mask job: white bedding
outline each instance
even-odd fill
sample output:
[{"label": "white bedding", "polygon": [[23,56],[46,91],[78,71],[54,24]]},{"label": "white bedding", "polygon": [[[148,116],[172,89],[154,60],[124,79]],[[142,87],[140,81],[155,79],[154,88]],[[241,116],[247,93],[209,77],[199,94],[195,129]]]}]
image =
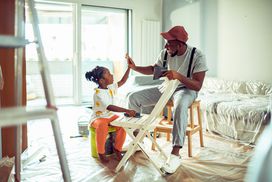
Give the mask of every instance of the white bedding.
[{"label": "white bedding", "polygon": [[204,112],[206,120],[207,129],[210,131],[215,132],[220,134],[243,142],[255,144],[258,137],[270,120],[269,98],[271,97],[270,93],[271,89],[269,85],[261,84],[261,82],[252,82],[230,81],[226,81],[219,79],[212,78],[212,79],[207,78],[204,82],[203,89],[199,94]]}]

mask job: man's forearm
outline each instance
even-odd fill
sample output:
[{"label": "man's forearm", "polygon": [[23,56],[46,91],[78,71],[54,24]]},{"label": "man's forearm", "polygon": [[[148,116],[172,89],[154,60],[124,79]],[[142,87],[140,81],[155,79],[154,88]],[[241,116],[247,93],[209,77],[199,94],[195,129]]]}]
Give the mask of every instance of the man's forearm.
[{"label": "man's forearm", "polygon": [[191,79],[184,76],[180,76],[178,80],[186,86],[186,88],[197,91],[199,91],[201,87],[198,81],[194,80]]},{"label": "man's forearm", "polygon": [[134,71],[136,71],[143,74],[148,75],[149,75],[153,74],[154,68],[153,66],[146,66],[142,67],[140,66],[136,66],[134,69]]},{"label": "man's forearm", "polygon": [[177,79],[182,83],[189,89],[193,90],[198,91],[201,89],[203,81],[205,76],[205,72],[201,72],[194,74],[192,79],[188,78],[183,75],[179,74],[178,78]]}]

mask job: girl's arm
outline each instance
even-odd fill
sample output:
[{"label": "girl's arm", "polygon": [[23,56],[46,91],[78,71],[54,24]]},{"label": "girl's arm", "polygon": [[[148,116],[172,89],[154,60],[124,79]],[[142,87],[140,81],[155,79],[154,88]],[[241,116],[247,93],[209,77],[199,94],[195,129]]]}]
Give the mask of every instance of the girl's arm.
[{"label": "girl's arm", "polygon": [[124,75],[121,80],[117,83],[119,88],[121,86],[127,81],[129,75],[130,69],[130,67],[128,67]]},{"label": "girl's arm", "polygon": [[122,112],[127,113],[130,117],[134,117],[136,115],[136,111],[128,109],[123,108],[118,106],[113,105],[109,105],[107,108],[107,110],[109,110],[115,112]]}]

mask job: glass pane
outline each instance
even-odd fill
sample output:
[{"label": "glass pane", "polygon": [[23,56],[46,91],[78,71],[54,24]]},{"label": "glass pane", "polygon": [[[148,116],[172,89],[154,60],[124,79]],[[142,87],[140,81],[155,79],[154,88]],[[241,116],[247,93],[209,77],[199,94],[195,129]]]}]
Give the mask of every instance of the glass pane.
[{"label": "glass pane", "polygon": [[93,69],[97,65],[106,67],[113,73],[115,81],[120,79],[120,78],[124,72],[125,65],[124,58],[127,51],[127,10],[107,8],[94,7],[88,6],[83,6],[82,11],[82,67],[82,98],[83,102],[92,102],[93,89],[96,85],[86,80],[85,75],[86,71]]},{"label": "glass pane", "polygon": [[[53,89],[57,104],[71,103],[73,94],[73,75],[72,69],[73,47],[73,38],[72,5],[70,4],[45,2],[36,3],[36,7],[40,24],[39,25],[42,40],[46,57],[48,61],[49,68]],[[34,104],[41,101],[44,102],[44,93],[41,78],[39,73],[37,53],[36,52],[36,44],[28,45],[26,51],[27,71],[27,86],[28,104]],[[30,40],[34,40],[32,25],[29,20],[28,14],[27,13],[26,22],[26,38]]]}]

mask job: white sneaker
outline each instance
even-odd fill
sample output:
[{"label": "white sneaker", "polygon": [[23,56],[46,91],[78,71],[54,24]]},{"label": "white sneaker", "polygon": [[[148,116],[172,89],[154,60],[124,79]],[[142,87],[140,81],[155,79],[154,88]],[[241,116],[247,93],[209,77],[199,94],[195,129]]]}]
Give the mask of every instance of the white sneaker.
[{"label": "white sneaker", "polygon": [[170,154],[170,156],[167,161],[162,167],[162,171],[163,170],[166,172],[171,174],[174,173],[181,164],[182,161],[181,156],[177,156],[172,154]]}]

